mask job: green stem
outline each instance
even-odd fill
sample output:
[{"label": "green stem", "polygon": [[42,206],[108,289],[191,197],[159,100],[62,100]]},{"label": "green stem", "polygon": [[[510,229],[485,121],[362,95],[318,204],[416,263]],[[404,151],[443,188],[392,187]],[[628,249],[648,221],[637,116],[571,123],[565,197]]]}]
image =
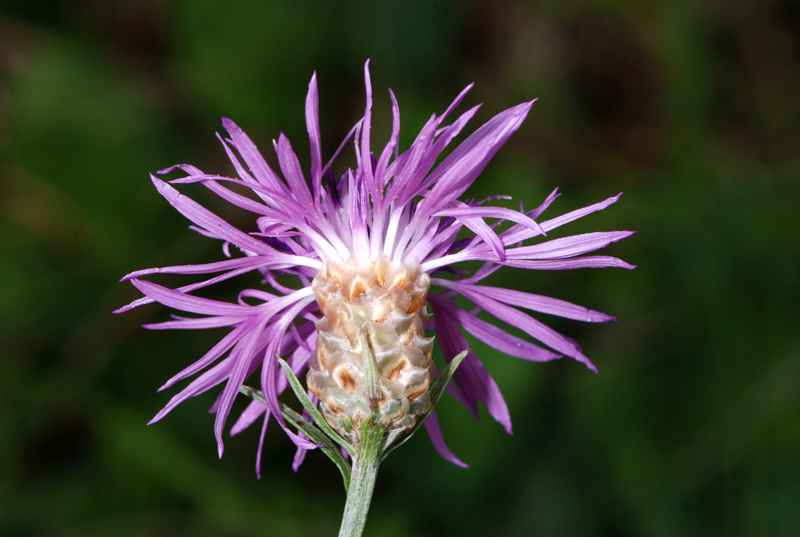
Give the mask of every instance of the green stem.
[{"label": "green stem", "polygon": [[380,462],[379,454],[384,431],[382,426],[373,426],[370,419],[365,419],[361,428],[361,436],[357,451],[353,458],[348,492],[339,537],[361,537],[362,535],[374,488]]}]

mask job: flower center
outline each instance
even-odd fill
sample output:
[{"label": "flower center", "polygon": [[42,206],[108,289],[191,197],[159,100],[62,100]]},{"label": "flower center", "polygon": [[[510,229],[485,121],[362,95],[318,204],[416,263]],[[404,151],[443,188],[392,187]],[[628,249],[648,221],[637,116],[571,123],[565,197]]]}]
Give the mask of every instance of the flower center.
[{"label": "flower center", "polygon": [[428,315],[425,305],[431,278],[425,273],[420,273],[419,265],[394,263],[384,257],[367,266],[360,266],[352,259],[343,264],[327,262],[312,282],[312,288],[324,316],[317,324],[318,333],[315,359],[311,359],[307,380],[310,391],[320,399],[320,407],[328,423],[348,439],[357,440],[360,423],[367,417],[374,416],[392,429],[410,430],[420,417],[430,410],[429,386],[433,376],[432,352],[433,338],[425,337],[425,325]]}]

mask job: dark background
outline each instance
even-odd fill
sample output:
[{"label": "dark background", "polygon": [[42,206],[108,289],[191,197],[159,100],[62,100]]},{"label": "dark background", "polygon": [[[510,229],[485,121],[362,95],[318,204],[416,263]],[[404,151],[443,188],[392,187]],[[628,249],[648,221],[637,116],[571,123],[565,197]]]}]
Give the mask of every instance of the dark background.
[{"label": "dark background", "polygon": [[[297,475],[291,471],[293,444],[273,425],[268,433],[261,481],[254,473],[256,429],[227,441],[225,458],[217,460],[209,408],[213,392],[190,401],[156,426],[144,426],[173,393],[155,393],[167,378],[202,355],[221,333],[147,332],[139,324],[168,318],[166,309],[152,305],[118,317],[109,312],[138,296],[133,287],[116,281],[131,269],[218,260],[218,244],[195,235],[152,187],[147,173],[184,161],[223,175],[233,173],[215,136],[222,114],[237,121],[271,158],[270,141],[285,131],[307,166],[303,103],[310,74],[318,71],[324,154],[329,156],[363,109],[363,62],[371,57],[376,98],[374,147],[384,140],[390,127],[387,86],[399,95],[404,148],[432,112],[441,112],[467,83],[477,82],[464,107],[485,102],[472,127],[520,101],[539,97],[528,119],[478,181],[471,195],[508,194],[534,207],[556,186],[564,193],[548,214],[558,214],[625,191],[617,205],[570,226],[567,231],[634,229],[640,232],[607,251],[639,266],[634,272],[615,269],[545,273],[507,270],[503,285],[567,299],[617,316],[617,324],[591,325],[547,319],[548,323],[577,340],[601,370],[597,377],[573,361],[533,365],[475,346],[507,397],[516,433],[510,437],[485,414],[477,422],[448,395],[439,416],[449,445],[472,469],[463,470],[439,459],[425,435],[419,435],[384,463],[366,532],[372,536],[800,536],[800,356],[798,267],[800,263],[800,2],[787,0],[681,2],[620,0],[517,2],[434,1],[352,2],[5,0],[0,3],[0,534],[12,536],[180,536],[335,535],[345,498],[337,471],[320,453],[311,453]],[[245,228],[250,220],[194,186],[183,190]]]}]

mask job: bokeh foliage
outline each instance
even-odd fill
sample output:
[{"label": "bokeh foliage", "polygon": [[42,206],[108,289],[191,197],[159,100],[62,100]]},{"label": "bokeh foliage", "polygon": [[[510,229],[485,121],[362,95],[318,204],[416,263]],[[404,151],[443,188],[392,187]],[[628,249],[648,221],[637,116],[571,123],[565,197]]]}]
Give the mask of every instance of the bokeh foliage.
[{"label": "bokeh foliage", "polygon": [[[169,397],[154,391],[167,378],[202,354],[220,334],[144,332],[138,325],[167,317],[168,311],[152,305],[117,318],[109,312],[137,296],[119,277],[136,268],[216,260],[218,247],[186,229],[186,223],[155,193],[146,174],[185,161],[209,171],[232,173],[214,135],[221,114],[236,120],[266,151],[282,129],[304,155],[303,98],[312,71],[319,73],[324,152],[330,154],[363,108],[362,64],[371,57],[376,95],[377,139],[389,133],[388,85],[399,95],[406,145],[431,112],[441,111],[466,83],[478,83],[466,103],[486,103],[476,122],[521,101],[540,97],[529,118],[470,193],[477,198],[502,192],[533,206],[557,186],[564,194],[551,211],[566,211],[626,191],[618,205],[571,226],[568,231],[635,229],[639,234],[612,247],[612,253],[640,266],[635,272],[612,270],[545,274],[505,271],[503,284],[574,301],[618,316],[618,323],[599,327],[555,320],[550,324],[579,341],[601,371],[596,377],[575,363],[528,364],[475,346],[507,397],[516,432],[510,438],[485,415],[478,422],[446,395],[440,412],[445,438],[471,470],[456,468],[439,459],[421,434],[384,464],[367,529],[368,535],[783,536],[800,535],[800,353],[798,268],[800,264],[800,4],[795,0],[688,2],[616,0],[518,2],[434,1],[378,2],[155,0],[5,0],[0,12],[0,534],[14,536],[333,535],[345,499],[335,467],[313,452],[296,476],[291,472],[292,444],[273,426],[267,438],[262,481],[253,472],[257,431],[228,440],[223,461],[216,461],[208,394],[183,406],[158,425],[143,426]],[[247,229],[248,219],[197,188],[191,195]]]}]

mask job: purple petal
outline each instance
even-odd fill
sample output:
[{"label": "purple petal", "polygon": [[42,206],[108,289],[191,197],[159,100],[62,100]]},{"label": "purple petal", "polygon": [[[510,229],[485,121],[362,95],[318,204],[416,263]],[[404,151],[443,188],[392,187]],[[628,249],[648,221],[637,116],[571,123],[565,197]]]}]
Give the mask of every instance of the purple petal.
[{"label": "purple petal", "polygon": [[522,312],[493,299],[465,288],[456,290],[491,315],[508,324],[517,327],[555,350],[573,358],[583,363],[592,371],[596,372],[596,368],[582,352],[575,342],[558,333],[537,320]]},{"label": "purple petal", "polygon": [[210,389],[224,381],[228,376],[233,365],[231,359],[226,359],[204,373],[196,379],[180,392],[171,398],[167,405],[150,420],[147,424],[152,424],[162,419],[175,408],[187,400],[200,394]]},{"label": "purple petal", "polygon": [[264,357],[261,376],[262,392],[269,408],[273,415],[289,437],[299,447],[313,449],[317,447],[314,443],[302,438],[288,429],[282,416],[277,398],[281,390],[279,386],[279,378],[285,377],[276,359],[280,341],[288,326],[300,311],[315,299],[311,297],[297,303],[272,324],[267,327],[265,335],[269,341]]},{"label": "purple petal", "polygon": [[458,208],[444,209],[437,212],[434,216],[474,217],[483,218],[498,218],[518,223],[535,231],[543,235],[545,234],[544,230],[533,220],[524,214],[510,209],[498,207],[462,207]]},{"label": "purple petal", "polygon": [[397,199],[397,205],[404,205],[416,191],[417,187],[424,177],[417,169],[430,146],[431,142],[435,135],[436,125],[436,116],[432,115],[428,120],[409,149],[399,158],[403,159],[403,166],[395,172],[395,178],[386,195],[387,200]]},{"label": "purple petal", "polygon": [[164,390],[170,387],[176,383],[204,369],[210,365],[247,335],[247,332],[251,330],[252,323],[244,323],[231,331],[209,350],[205,355],[195,362],[172,377],[163,385],[159,388],[159,392]]},{"label": "purple petal", "polygon": [[[269,214],[269,210],[265,205],[245,196],[232,191],[215,181],[203,181],[203,183],[207,188],[225,200],[234,205],[259,215]],[[257,192],[262,189],[252,189]],[[273,199],[268,198],[270,202]]]},{"label": "purple petal", "polygon": [[[225,200],[237,206],[258,214],[263,214],[266,210],[264,204],[229,190],[221,185],[222,182],[241,186],[257,194],[269,207],[280,207],[287,211],[289,211],[298,204],[289,192],[276,192],[266,188],[254,180],[248,179],[244,180],[235,178],[209,174],[198,174],[170,180],[169,184],[189,184],[200,183],[207,187]],[[244,171],[237,171],[241,175]]]},{"label": "purple petal", "polygon": [[309,86],[306,102],[306,108],[305,113],[310,146],[311,160],[311,167],[310,176],[313,187],[313,198],[315,203],[318,203],[320,199],[322,174],[321,163],[322,159],[321,154],[321,139],[319,121],[318,96],[316,71],[312,76]]},{"label": "purple petal", "polygon": [[[496,383],[472,350],[469,348],[468,354],[454,374],[453,379],[467,403],[467,407],[477,416],[477,401],[482,402],[491,416],[511,434],[511,422],[508,408]],[[456,307],[444,300],[431,300],[431,305],[434,310],[434,318],[442,352],[447,362],[460,352],[470,347],[460,330],[456,320],[449,312]]]},{"label": "purple petal", "polygon": [[[399,142],[400,119],[399,108],[396,98],[393,92],[389,90],[390,97],[392,102],[392,114],[393,118],[392,125],[392,132],[389,141],[384,148],[378,161],[375,172],[376,179],[380,181],[379,188],[385,187],[387,178],[386,173],[391,155],[395,153]],[[378,209],[384,209],[382,206]]]},{"label": "purple petal", "polygon": [[[507,249],[505,251],[506,257],[501,264],[512,267],[541,270],[563,270],[581,268],[614,267],[632,269],[636,267],[616,258],[605,256],[584,257],[573,259],[557,259],[565,256],[576,255],[604,247],[603,240],[598,240],[594,237],[583,238],[579,235],[562,239],[555,239],[538,245]],[[468,247],[456,253],[437,257],[431,256],[420,265],[423,272],[431,272],[442,267],[465,261],[478,261],[498,263],[496,255],[488,245],[479,244],[475,247]],[[618,238],[608,241],[605,245],[615,242],[634,233],[633,232],[609,232],[620,234]],[[503,238],[503,242],[508,242],[508,238]]]},{"label": "purple petal", "polygon": [[432,442],[437,452],[446,460],[454,464],[463,468],[469,468],[469,466],[456,457],[448,447],[443,438],[439,424],[436,411],[432,411],[425,422],[425,427]]},{"label": "purple petal", "polygon": [[261,465],[263,449],[264,442],[267,429],[270,419],[271,414],[267,411],[264,419],[259,439],[256,458],[256,470],[257,478],[260,479],[261,477]]},{"label": "purple petal", "polygon": [[[177,288],[175,291],[182,293],[189,293],[201,288],[226,280],[250,271],[253,268],[247,267],[239,268],[206,280]],[[144,297],[134,301],[127,305],[119,309],[114,311],[114,313],[121,313],[132,309],[139,306],[155,302],[155,300],[149,297]]]},{"label": "purple petal", "polygon": [[[533,270],[569,270],[585,268],[607,268],[611,267],[618,268],[633,269],[637,267],[613,256],[585,256],[576,258],[549,260],[507,260],[503,263],[507,266]],[[475,259],[485,260],[485,255]]]},{"label": "purple petal", "polygon": [[542,223],[542,226],[548,231],[592,213],[606,208],[614,203],[620,198],[623,193],[621,191],[620,193],[603,201],[562,215]]},{"label": "purple petal", "polygon": [[507,304],[575,320],[587,322],[599,322],[614,321],[613,317],[561,300],[549,297],[498,287],[472,285],[457,281],[444,280],[437,278],[433,278],[431,283],[461,292],[461,289],[467,289],[471,292],[478,293]]},{"label": "purple petal", "polygon": [[[437,138],[430,150],[427,151],[424,161],[420,166],[418,173],[427,174],[433,166],[441,153],[460,132],[473,117],[481,107],[481,105],[476,105],[464,113],[454,122],[436,134]],[[428,188],[436,182],[437,176],[433,174],[422,181],[420,188]],[[437,126],[438,126],[443,118],[437,118]]]},{"label": "purple petal", "polygon": [[257,253],[267,255],[273,253],[273,250],[262,242],[235,228],[224,220],[180,193],[170,185],[151,175],[152,180],[160,194],[166,198],[168,202],[187,218],[202,228],[212,233],[219,238],[230,242],[241,248]]},{"label": "purple petal", "polygon": [[360,136],[360,168],[364,174],[363,178],[374,201],[382,199],[382,192],[379,191],[371,162],[372,156],[370,147],[372,106],[373,102],[372,97],[372,87],[369,68],[369,59],[364,64],[364,72],[366,96],[366,106]]},{"label": "purple petal", "polygon": [[[292,468],[295,473],[298,472],[299,468],[304,461],[308,450],[298,446],[292,464]],[[318,399],[310,392],[307,393],[313,405],[317,406]],[[307,410],[304,410],[302,415],[306,420],[311,421],[310,415]],[[306,439],[306,435],[300,434]]]},{"label": "purple petal", "polygon": [[[622,193],[619,194],[603,201],[571,212],[541,223],[542,228],[548,232],[561,226],[576,220],[594,212],[602,210],[614,203],[618,200]],[[519,227],[513,227],[501,235],[506,245],[510,245],[534,236],[531,230]],[[531,214],[531,218],[536,218],[560,195],[554,190],[543,204]]]},{"label": "purple petal", "polygon": [[[435,326],[435,331],[441,350],[446,362],[448,363],[458,354],[470,347],[452,316],[448,315],[446,310],[442,307],[446,302],[435,300],[430,294],[428,299],[433,311],[433,318]],[[476,418],[478,417],[478,397],[466,370],[464,360],[454,374],[452,381],[462,396],[461,402],[469,409]]]},{"label": "purple petal", "polygon": [[221,459],[224,450],[223,431],[225,423],[232,407],[234,401],[247,375],[251,364],[256,358],[255,353],[260,335],[268,319],[264,316],[260,316],[247,321],[248,334],[237,343],[231,354],[234,365],[228,380],[220,398],[215,420],[214,430],[218,445],[218,454]]},{"label": "purple petal", "polygon": [[252,141],[242,129],[231,120],[223,117],[222,120],[223,125],[231,137],[232,142],[250,169],[257,180],[263,185],[269,188],[279,191],[285,191],[285,186],[279,178],[268,165],[265,160]]},{"label": "purple petal", "polygon": [[506,250],[507,256],[511,259],[549,259],[571,257],[597,250],[630,236],[636,232],[628,231],[615,231],[613,232],[594,232],[551,240],[543,243],[530,246],[525,246]]},{"label": "purple petal", "polygon": [[251,425],[266,412],[268,412],[267,406],[257,400],[252,400],[241,414],[231,429],[229,434],[232,436],[239,434]]},{"label": "purple petal", "polygon": [[314,207],[311,194],[308,188],[308,185],[303,175],[299,161],[287,137],[282,133],[280,133],[276,148],[280,167],[283,174],[286,179],[291,191],[298,201],[302,210],[307,213]]},{"label": "purple petal", "polygon": [[440,122],[447,118],[452,111],[462,102],[465,97],[474,86],[474,83],[471,83],[463,89],[457,96],[440,117]]},{"label": "purple petal", "polygon": [[472,386],[478,393],[479,398],[491,416],[501,425],[502,425],[508,434],[513,434],[510,413],[500,390],[492,376],[487,371],[482,363],[471,349],[459,368],[464,367],[473,381]]},{"label": "purple petal", "polygon": [[145,295],[165,305],[184,311],[206,315],[249,316],[255,312],[251,306],[244,306],[208,299],[197,297],[172,290],[154,283],[133,278],[130,282]]},{"label": "purple petal", "polygon": [[[220,142],[230,161],[232,163],[237,174],[247,185],[261,185],[261,183],[250,174],[241,163],[239,158],[234,151],[231,146],[234,143],[229,139],[225,139],[218,133],[216,133],[216,137]],[[191,175],[201,175],[199,174],[193,173],[186,171]]]},{"label": "purple petal", "polygon": [[470,313],[455,307],[452,311],[453,316],[459,323],[464,330],[496,350],[514,357],[534,361],[548,361],[560,358],[562,355],[548,351],[536,345],[512,335],[493,325],[483,321]]},{"label": "purple petal", "polygon": [[430,195],[423,202],[430,214],[445,207],[452,200],[458,198],[477,177],[498,150],[521,125],[528,113],[534,101],[518,105],[500,113],[473,133],[452,152],[437,168],[431,175],[430,179],[435,182]]},{"label": "purple petal", "polygon": [[530,218],[535,219],[539,217],[560,195],[557,188],[550,193],[542,204],[528,214]]},{"label": "purple petal", "polygon": [[219,272],[237,268],[253,268],[269,264],[269,260],[262,257],[242,257],[234,259],[198,265],[183,265],[139,270],[128,274],[119,281],[124,281],[130,279],[158,273],[187,274],[199,274]]},{"label": "purple petal", "polygon": [[496,256],[497,261],[501,261],[505,259],[505,251],[501,240],[489,226],[481,218],[463,217],[456,217],[458,221],[475,233],[479,237],[490,247]]},{"label": "purple petal", "polygon": [[167,321],[158,323],[149,323],[142,326],[147,329],[153,330],[174,329],[187,329],[191,330],[217,328],[237,325],[242,322],[242,317],[238,316],[213,316],[215,317],[189,318],[178,317],[171,321]]},{"label": "purple petal", "polygon": [[[293,460],[292,464],[292,468],[295,473],[297,473],[305,458],[309,450],[301,447],[297,447]],[[301,433],[302,437],[306,438],[305,435]]]}]

